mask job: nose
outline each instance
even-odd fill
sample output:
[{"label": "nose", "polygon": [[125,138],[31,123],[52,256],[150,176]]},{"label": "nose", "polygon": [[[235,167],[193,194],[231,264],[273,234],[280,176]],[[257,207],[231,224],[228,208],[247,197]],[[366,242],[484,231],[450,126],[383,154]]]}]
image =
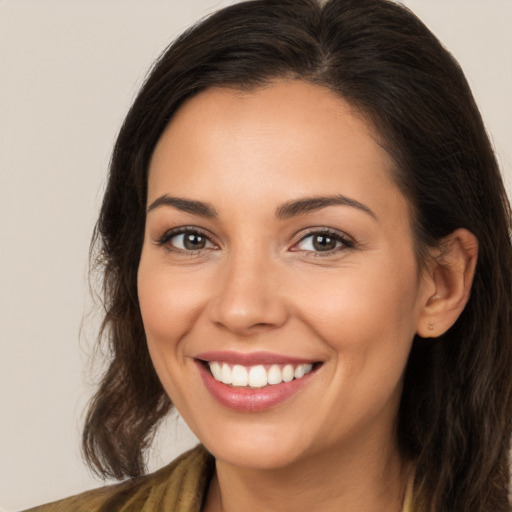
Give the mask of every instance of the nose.
[{"label": "nose", "polygon": [[209,312],[210,320],[218,326],[240,337],[248,337],[255,334],[281,327],[287,321],[288,312],[280,284],[279,271],[268,256],[253,253],[248,255],[244,250],[244,254],[233,254],[227,258],[218,276],[218,288],[217,292],[210,302]]}]

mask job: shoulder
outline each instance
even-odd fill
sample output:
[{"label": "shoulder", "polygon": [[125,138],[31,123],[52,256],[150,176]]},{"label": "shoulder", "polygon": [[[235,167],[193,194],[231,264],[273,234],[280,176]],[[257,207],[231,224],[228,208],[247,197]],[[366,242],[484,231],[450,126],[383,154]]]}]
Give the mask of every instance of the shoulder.
[{"label": "shoulder", "polygon": [[117,484],[96,489],[55,502],[30,509],[24,512],[162,512],[166,510],[179,510],[185,512],[199,512],[214,467],[213,458],[200,444],[199,446],[183,454],[167,466],[151,474]]}]

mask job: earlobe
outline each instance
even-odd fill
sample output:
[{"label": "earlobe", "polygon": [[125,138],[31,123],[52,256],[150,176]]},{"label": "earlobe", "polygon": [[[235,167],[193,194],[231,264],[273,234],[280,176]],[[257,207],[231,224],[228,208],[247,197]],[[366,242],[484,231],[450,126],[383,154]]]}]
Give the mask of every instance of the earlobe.
[{"label": "earlobe", "polygon": [[417,334],[423,338],[437,337],[443,334],[454,324],[466,305],[469,298],[478,256],[478,240],[468,229],[460,228],[452,233],[443,240],[437,253],[431,256],[428,279],[429,283],[427,296],[418,319]]}]

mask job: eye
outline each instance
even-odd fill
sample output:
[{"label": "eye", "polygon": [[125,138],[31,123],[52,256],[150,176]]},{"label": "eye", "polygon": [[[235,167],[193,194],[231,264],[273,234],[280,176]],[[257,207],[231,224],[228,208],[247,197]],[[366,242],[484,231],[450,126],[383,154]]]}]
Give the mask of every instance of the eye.
[{"label": "eye", "polygon": [[302,251],[322,253],[327,253],[334,252],[342,248],[350,248],[354,247],[354,243],[352,241],[338,233],[327,230],[323,230],[310,233],[302,238],[293,248],[294,251]]},{"label": "eye", "polygon": [[171,250],[186,252],[198,251],[206,249],[213,249],[217,247],[205,234],[197,230],[187,228],[183,228],[179,230],[173,230],[164,234],[164,236],[158,241],[158,245],[166,245]]}]

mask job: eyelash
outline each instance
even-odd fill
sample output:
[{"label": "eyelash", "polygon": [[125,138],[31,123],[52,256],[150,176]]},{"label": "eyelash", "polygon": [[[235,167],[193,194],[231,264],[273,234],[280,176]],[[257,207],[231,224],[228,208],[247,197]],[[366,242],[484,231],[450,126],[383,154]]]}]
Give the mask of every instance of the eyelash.
[{"label": "eyelash", "polygon": [[[350,238],[337,231],[327,228],[318,228],[310,231],[298,240],[291,249],[292,252],[304,252],[309,255],[315,257],[322,257],[329,256],[341,250],[351,249],[355,248],[355,242]],[[169,243],[175,237],[182,235],[197,235],[202,237],[216,248],[217,246],[211,240],[210,236],[201,230],[195,227],[188,227],[186,226],[165,232],[161,238],[156,241],[157,246],[165,246],[169,251],[177,253],[184,254],[191,256],[196,255],[202,251],[211,248],[204,248],[193,250],[181,249]],[[325,251],[321,251],[294,249],[292,248],[296,246],[311,237],[320,235],[334,239],[341,246]]]},{"label": "eyelash", "polygon": [[185,226],[165,232],[161,238],[156,241],[157,246],[165,246],[169,251],[190,256],[197,255],[200,251],[208,249],[207,248],[194,250],[181,249],[171,244],[170,243],[171,239],[180,235],[194,235],[203,237],[206,241],[215,246],[215,245],[211,240],[210,236],[201,230],[195,227],[191,227]]},{"label": "eyelash", "polygon": [[[340,243],[340,246],[330,250],[324,251],[305,251],[308,256],[317,257],[325,257],[333,255],[341,250],[354,249],[355,247],[355,242],[347,236],[335,230],[327,228],[322,228],[318,229],[313,229],[299,239],[300,240],[293,245],[295,246],[314,236],[325,236],[333,239],[336,243]],[[301,249],[291,249],[295,252],[299,252]]]}]

